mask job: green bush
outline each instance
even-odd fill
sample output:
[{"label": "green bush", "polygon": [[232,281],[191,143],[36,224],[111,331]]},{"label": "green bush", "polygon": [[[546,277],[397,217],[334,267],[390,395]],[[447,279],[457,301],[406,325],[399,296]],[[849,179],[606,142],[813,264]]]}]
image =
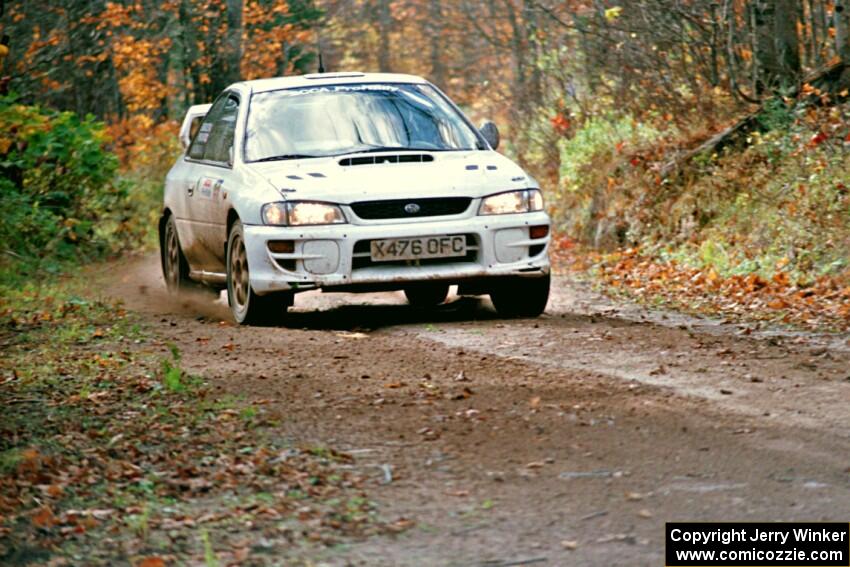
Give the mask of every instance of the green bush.
[{"label": "green bush", "polygon": [[82,118],[73,113],[20,104],[14,96],[0,97],[0,213],[4,221],[0,225],[0,265],[4,279],[15,272],[49,269],[62,261],[91,259],[122,250],[151,229],[146,224],[135,222],[139,208],[150,208],[150,204],[133,195],[131,183],[117,180],[118,160],[107,148],[109,141],[103,125],[90,116]]},{"label": "green bush", "polygon": [[[759,116],[759,129],[746,135],[746,143],[705,154],[682,167],[678,174],[663,178],[662,168],[702,141],[677,139],[675,130],[658,132],[646,127],[633,128],[628,120],[587,120],[572,138],[561,141],[562,154],[560,208],[556,210],[556,223],[572,237],[591,245],[606,244],[604,230],[620,230],[624,237],[614,245],[641,246],[643,253],[697,268],[714,269],[720,276],[757,274],[768,279],[781,271],[802,285],[824,276],[850,278],[850,183],[846,180],[850,163],[850,130],[847,126],[850,105],[815,107],[770,101]],[[617,153],[615,143],[625,141],[624,152]]]},{"label": "green bush", "polygon": [[577,192],[584,190],[586,177],[597,165],[600,158],[609,161],[617,159],[617,144],[627,144],[630,150],[645,147],[658,140],[663,134],[649,123],[639,122],[628,116],[607,115],[602,117],[593,117],[584,122],[572,138],[562,139],[559,144],[562,157],[561,162],[561,177],[563,189],[568,192]]},{"label": "green bush", "polygon": [[648,122],[640,122],[629,116],[609,113],[601,116],[594,116],[584,121],[571,137],[561,139],[558,144],[560,155],[559,185],[554,195],[552,211],[560,230],[589,243],[598,245],[603,241],[613,241],[611,234],[617,229],[618,222],[616,218],[622,209],[632,198],[620,180],[634,175],[633,171],[642,170],[643,161],[637,158],[644,152],[649,151],[666,137],[675,135],[675,128],[671,126],[666,130],[660,130]]}]

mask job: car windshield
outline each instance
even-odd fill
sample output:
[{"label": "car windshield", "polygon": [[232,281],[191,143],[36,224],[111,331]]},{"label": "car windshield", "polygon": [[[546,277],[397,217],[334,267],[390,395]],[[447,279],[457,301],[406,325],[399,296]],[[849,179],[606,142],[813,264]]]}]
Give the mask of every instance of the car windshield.
[{"label": "car windshield", "polygon": [[434,151],[471,150],[480,148],[479,138],[453,106],[430,85],[416,84],[356,84],[289,89],[253,94],[245,137],[245,161],[257,161],[331,156],[355,152],[410,149]]}]

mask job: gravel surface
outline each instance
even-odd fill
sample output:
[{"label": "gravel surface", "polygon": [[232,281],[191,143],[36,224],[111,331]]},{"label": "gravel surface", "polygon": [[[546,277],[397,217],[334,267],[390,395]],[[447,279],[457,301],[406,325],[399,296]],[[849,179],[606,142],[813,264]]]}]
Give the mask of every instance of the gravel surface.
[{"label": "gravel surface", "polygon": [[141,313],[161,337],[182,349],[184,366],[224,391],[265,403],[281,421],[279,434],[295,441],[324,444],[352,453],[357,468],[375,477],[371,495],[385,514],[414,519],[417,526],[399,536],[374,538],[324,552],[315,562],[331,565],[663,565],[664,521],[847,521],[850,516],[850,357],[847,338],[774,332],[746,334],[739,327],[617,303],[565,278],[556,278],[548,312],[540,319],[499,320],[486,299],[451,297],[448,304],[429,311],[408,307],[401,292],[366,295],[308,293],[300,296],[284,327],[254,328],[233,326],[226,305],[212,296],[172,299],[165,292],[156,255],[122,261],[97,277],[108,294],[122,298],[128,308]]}]

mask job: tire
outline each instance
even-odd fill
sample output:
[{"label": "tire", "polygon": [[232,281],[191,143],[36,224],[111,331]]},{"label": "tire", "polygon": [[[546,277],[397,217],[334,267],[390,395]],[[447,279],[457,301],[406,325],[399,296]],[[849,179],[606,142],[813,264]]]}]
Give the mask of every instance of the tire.
[{"label": "tire", "polygon": [[449,284],[437,282],[424,282],[408,286],[404,290],[405,295],[410,305],[417,307],[433,307],[444,303],[447,298],[449,290]]},{"label": "tire", "polygon": [[227,249],[227,292],[228,302],[235,320],[238,324],[253,325],[270,325],[282,322],[287,309],[292,303],[293,294],[289,292],[281,292],[268,294],[260,296],[255,293],[250,284],[250,275],[244,239],[244,231],[241,222],[236,221],[229,234]]},{"label": "tire", "polygon": [[168,291],[173,294],[181,293],[196,288],[197,284],[189,278],[189,266],[180,246],[175,220],[173,216],[169,215],[165,222],[160,243],[161,260],[163,275]]},{"label": "tire", "polygon": [[530,278],[515,278],[501,281],[490,291],[490,298],[499,315],[506,317],[537,317],[543,313],[548,302],[550,287],[550,275],[548,274],[542,277]]}]

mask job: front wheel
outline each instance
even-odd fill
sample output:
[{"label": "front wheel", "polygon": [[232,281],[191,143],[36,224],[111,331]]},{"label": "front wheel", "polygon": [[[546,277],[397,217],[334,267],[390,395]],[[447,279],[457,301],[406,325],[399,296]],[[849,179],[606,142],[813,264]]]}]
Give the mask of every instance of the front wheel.
[{"label": "front wheel", "polygon": [[542,277],[528,278],[513,278],[499,282],[490,292],[490,298],[499,315],[506,317],[536,317],[543,313],[549,298],[550,284],[550,275],[548,274]]},{"label": "front wheel", "polygon": [[249,267],[242,223],[237,221],[231,229],[228,240],[227,253],[227,291],[228,301],[235,320],[238,324],[255,325],[265,325],[280,322],[285,314],[287,309],[292,303],[292,292],[285,292],[273,293],[261,296],[256,294],[251,287]]}]

